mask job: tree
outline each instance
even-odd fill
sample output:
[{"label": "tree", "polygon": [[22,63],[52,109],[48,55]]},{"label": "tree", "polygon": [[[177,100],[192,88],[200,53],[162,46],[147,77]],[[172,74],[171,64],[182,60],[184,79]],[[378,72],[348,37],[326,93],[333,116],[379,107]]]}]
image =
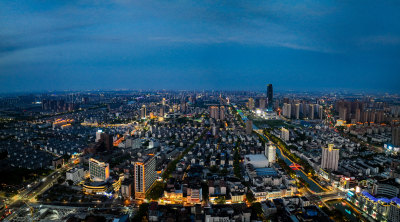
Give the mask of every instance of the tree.
[{"label": "tree", "polygon": [[210,171],[213,173],[217,173],[218,171],[218,167],[214,165],[215,166],[211,166],[210,169]]},{"label": "tree", "polygon": [[261,203],[257,202],[255,204],[254,202],[251,206],[252,211],[259,217],[262,217],[263,215],[263,213]]},{"label": "tree", "polygon": [[246,194],[246,198],[248,202],[252,203],[256,200],[254,194],[250,191],[249,190]]},{"label": "tree", "polygon": [[201,183],[202,191],[202,196],[204,201],[208,201],[209,197],[209,187],[207,183],[203,182]]},{"label": "tree", "polygon": [[8,153],[7,150],[5,150],[1,152],[0,155],[0,160],[6,159],[8,157]]},{"label": "tree", "polygon": [[72,157],[70,155],[66,154],[65,154],[61,157],[65,160],[63,161],[67,161]]},{"label": "tree", "polygon": [[73,185],[73,181],[72,180],[68,180],[66,181],[70,187],[71,186]]},{"label": "tree", "polygon": [[146,195],[146,198],[152,200],[157,200],[161,197],[164,192],[164,190],[165,184],[161,182],[157,181],[151,188]]},{"label": "tree", "polygon": [[143,218],[148,216],[147,215],[149,206],[149,204],[147,203],[142,203],[140,206],[138,211],[136,215],[134,216],[132,221],[143,221]]},{"label": "tree", "polygon": [[228,170],[225,168],[223,168],[220,173],[222,174],[220,175],[226,176],[228,174]]},{"label": "tree", "polygon": [[87,215],[84,221],[92,221],[101,222],[105,222],[107,221],[105,217],[103,216],[88,215],[88,217]]},{"label": "tree", "polygon": [[225,196],[220,196],[216,198],[215,201],[217,204],[225,204],[226,203],[226,199]]},{"label": "tree", "polygon": [[65,179],[61,177],[60,178],[59,177],[57,181],[60,185],[61,184],[65,182]]}]

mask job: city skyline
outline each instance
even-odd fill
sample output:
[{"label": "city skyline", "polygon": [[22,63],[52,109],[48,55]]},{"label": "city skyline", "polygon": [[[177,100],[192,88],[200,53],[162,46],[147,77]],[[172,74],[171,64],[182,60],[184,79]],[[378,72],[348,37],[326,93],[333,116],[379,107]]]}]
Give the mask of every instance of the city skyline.
[{"label": "city skyline", "polygon": [[238,1],[217,3],[173,2],[167,4],[157,1],[145,3],[125,1],[100,1],[93,3],[84,1],[68,2],[44,2],[40,4],[20,1],[16,2],[2,1],[0,5],[0,23],[2,42],[0,46],[0,92],[13,92],[98,89],[183,89],[264,90],[258,82],[269,82],[284,90],[331,90],[336,89],[387,92],[399,92],[400,51],[399,4],[395,2],[351,1],[336,3],[284,2],[272,1],[256,3]]},{"label": "city skyline", "polygon": [[[178,216],[185,221],[195,217],[198,221],[221,220],[221,213],[226,221],[235,219],[264,221],[269,218],[273,221],[307,220],[320,221],[356,221],[367,219],[396,222],[400,220],[400,110],[399,95],[382,95],[318,93],[275,93],[275,86],[268,82],[263,92],[221,91],[83,91],[76,93],[30,93],[0,97],[0,171],[8,177],[1,177],[0,218],[10,221],[46,220],[87,221],[94,216],[97,221],[113,220],[148,221],[172,220]],[[223,214],[227,210],[234,213]]]},{"label": "city skyline", "polygon": [[400,1],[284,1],[274,0],[262,1],[224,0],[220,1],[104,0],[41,1],[19,0],[2,0],[0,7],[0,175],[0,221],[136,222],[181,221],[211,222],[216,221],[322,221],[326,222],[361,221],[400,222],[400,12]]}]

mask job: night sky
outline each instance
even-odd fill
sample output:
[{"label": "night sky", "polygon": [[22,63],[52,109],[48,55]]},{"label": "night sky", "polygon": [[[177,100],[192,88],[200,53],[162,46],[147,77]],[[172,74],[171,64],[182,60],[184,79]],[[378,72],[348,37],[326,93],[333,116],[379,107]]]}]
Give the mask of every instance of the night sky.
[{"label": "night sky", "polygon": [[57,0],[17,1],[1,0],[0,5],[0,92],[99,89],[204,89],[263,90],[268,82],[274,84],[274,89],[293,90],[349,89],[388,92],[400,92],[400,1],[385,1],[335,0],[319,2],[315,1],[232,1],[173,1],[161,0],[119,1],[105,0],[91,1]]}]

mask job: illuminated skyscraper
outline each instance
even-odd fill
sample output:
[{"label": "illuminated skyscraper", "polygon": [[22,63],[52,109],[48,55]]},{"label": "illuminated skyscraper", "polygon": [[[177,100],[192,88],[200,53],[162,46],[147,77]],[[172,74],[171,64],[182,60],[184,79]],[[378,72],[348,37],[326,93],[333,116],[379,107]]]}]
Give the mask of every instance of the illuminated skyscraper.
[{"label": "illuminated skyscraper", "polygon": [[147,106],[143,105],[140,111],[141,111],[141,117],[142,119],[146,118],[146,107]]},{"label": "illuminated skyscraper", "polygon": [[109,177],[109,164],[107,163],[101,162],[92,158],[90,158],[89,161],[89,168],[90,178],[95,181],[106,181]]},{"label": "illuminated skyscraper", "polygon": [[156,170],[155,172],[156,164],[156,160],[155,156],[149,155],[147,155],[140,158],[135,162],[134,167],[134,180],[135,198],[138,199],[143,199],[145,198],[145,194],[151,186],[152,186],[156,179]]},{"label": "illuminated skyscraper", "polygon": [[323,147],[322,149],[321,168],[326,169],[335,170],[335,172],[338,168],[339,156],[339,149],[335,148],[337,149],[334,148],[334,144],[330,144],[329,143],[328,148]]},{"label": "illuminated skyscraper", "polygon": [[268,84],[267,87],[267,106],[268,110],[273,110],[273,88],[272,84]]}]

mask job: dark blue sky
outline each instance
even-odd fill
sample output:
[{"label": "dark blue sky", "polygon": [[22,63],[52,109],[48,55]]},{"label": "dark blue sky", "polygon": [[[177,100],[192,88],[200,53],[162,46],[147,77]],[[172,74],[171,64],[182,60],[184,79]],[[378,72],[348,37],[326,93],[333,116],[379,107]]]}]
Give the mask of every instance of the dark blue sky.
[{"label": "dark blue sky", "polygon": [[276,89],[310,90],[329,89],[349,89],[400,92],[400,1],[383,1],[337,0],[317,2],[313,1],[233,1],[157,1],[99,0],[95,1],[53,0],[45,1],[1,0],[0,8],[0,92],[51,90],[100,89],[218,89],[257,90],[265,88],[266,83],[272,82]]}]

